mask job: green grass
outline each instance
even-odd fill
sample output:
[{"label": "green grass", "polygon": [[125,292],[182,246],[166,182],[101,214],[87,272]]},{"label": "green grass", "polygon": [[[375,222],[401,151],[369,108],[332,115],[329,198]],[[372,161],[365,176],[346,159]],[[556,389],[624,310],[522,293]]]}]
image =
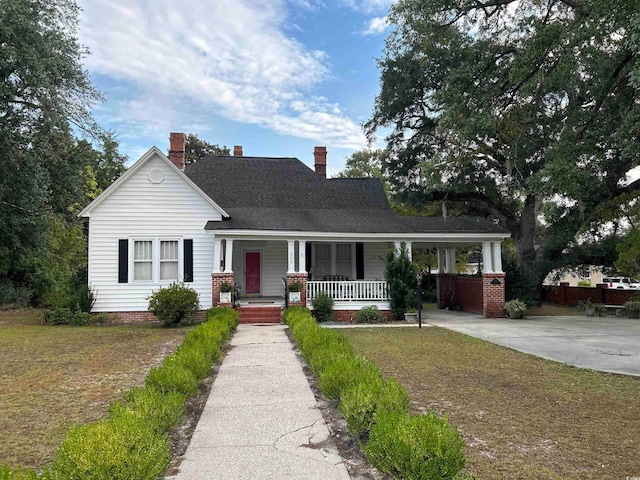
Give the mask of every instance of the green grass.
[{"label": "green grass", "polygon": [[105,327],[44,326],[39,323],[38,311],[32,310],[0,311],[0,462],[39,468],[51,460],[54,450],[62,441],[71,423],[85,423],[106,417],[109,402],[121,398],[121,392],[144,384],[144,379],[151,367],[159,365],[164,357],[173,352],[184,336],[185,329],[165,329],[155,326],[126,325]]},{"label": "green grass", "polygon": [[467,471],[485,479],[619,479],[640,474],[640,378],[584,370],[524,354],[458,333],[435,327],[421,329],[349,329],[340,331],[350,340],[356,352],[376,362],[386,377],[395,377],[407,388],[412,400],[410,408],[416,412],[432,410],[449,415],[450,421],[460,429],[467,442]]}]

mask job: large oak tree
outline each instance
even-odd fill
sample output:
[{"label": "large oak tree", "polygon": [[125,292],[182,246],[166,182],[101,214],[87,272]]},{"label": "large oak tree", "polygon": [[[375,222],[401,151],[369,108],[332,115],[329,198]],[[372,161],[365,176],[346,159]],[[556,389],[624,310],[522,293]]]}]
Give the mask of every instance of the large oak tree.
[{"label": "large oak tree", "polygon": [[391,128],[384,166],[397,193],[417,203],[432,201],[463,202],[470,212],[494,218],[510,231],[515,242],[518,263],[538,287],[551,269],[584,263],[613,264],[619,224],[617,217],[605,225],[602,214],[622,195],[636,190],[640,183],[630,181],[626,174],[640,163],[640,116],[637,67],[640,24],[636,0],[400,0],[391,10],[389,19],[394,28],[387,40],[384,56],[379,61],[382,86],[366,130],[372,138],[381,126]]}]

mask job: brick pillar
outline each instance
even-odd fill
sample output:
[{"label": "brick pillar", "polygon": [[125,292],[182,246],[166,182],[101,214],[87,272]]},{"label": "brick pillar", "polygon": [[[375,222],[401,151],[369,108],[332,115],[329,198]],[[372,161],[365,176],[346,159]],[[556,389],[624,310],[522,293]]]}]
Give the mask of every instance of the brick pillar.
[{"label": "brick pillar", "polygon": [[449,301],[454,293],[454,279],[455,275],[448,274],[437,274],[437,296],[438,308],[444,308],[450,305],[444,300],[448,297]]},{"label": "brick pillar", "polygon": [[483,283],[483,314],[485,318],[504,318],[505,289],[505,273],[485,273],[482,275]]},{"label": "brick pillar", "polygon": [[294,302],[289,302],[289,306],[306,306],[306,285],[308,274],[306,273],[287,273],[286,278],[287,286],[294,282],[298,281],[302,283],[301,296],[301,301],[293,303]]},{"label": "brick pillar", "polygon": [[169,152],[169,158],[176,167],[184,172],[185,164],[185,156],[186,134],[177,132],[171,132],[169,139],[170,143]]},{"label": "brick pillar", "polygon": [[232,306],[232,302],[230,303],[220,303],[220,286],[224,283],[228,283],[234,286],[234,274],[227,272],[219,272],[211,274],[212,278],[212,306]]}]

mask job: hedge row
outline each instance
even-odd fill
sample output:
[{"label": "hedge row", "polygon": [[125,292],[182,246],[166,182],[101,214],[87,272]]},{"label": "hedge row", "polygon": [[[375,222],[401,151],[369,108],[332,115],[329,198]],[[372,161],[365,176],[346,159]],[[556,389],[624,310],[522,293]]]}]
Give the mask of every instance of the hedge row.
[{"label": "hedge row", "polygon": [[335,331],[318,326],[305,307],[292,307],[283,312],[283,320],[289,327],[305,360],[318,378],[319,387],[327,397],[338,402],[338,408],[346,419],[351,433],[361,444],[367,457],[373,466],[399,479],[452,479],[458,475],[465,465],[464,449],[466,444],[460,434],[443,418],[431,413],[424,415],[413,415],[408,412],[409,397],[405,389],[394,379],[385,380],[376,365],[363,357],[355,355],[346,338]]},{"label": "hedge row", "polygon": [[13,469],[7,466],[0,467],[0,480],[122,480],[127,479],[150,480],[159,478],[166,469],[170,460],[170,443],[168,434],[186,415],[185,400],[197,392],[198,382],[210,373],[212,366],[220,360],[222,348],[238,324],[238,314],[232,308],[212,308],[207,313],[207,321],[186,334],[182,343],[175,353],[165,358],[161,366],[150,370],[143,388],[134,388],[123,395],[123,399],[110,404],[108,418],[97,422],[72,427],[63,442],[56,451],[53,462],[39,474],[32,470]]}]

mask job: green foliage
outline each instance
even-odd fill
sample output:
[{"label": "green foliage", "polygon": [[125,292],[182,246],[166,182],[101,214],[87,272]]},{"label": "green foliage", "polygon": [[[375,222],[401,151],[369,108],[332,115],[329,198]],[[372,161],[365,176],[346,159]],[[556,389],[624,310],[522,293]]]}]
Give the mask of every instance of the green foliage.
[{"label": "green foliage", "polygon": [[445,420],[432,412],[423,415],[412,416],[402,413],[391,412],[378,414],[371,429],[369,440],[364,449],[368,459],[374,467],[397,478],[408,478],[418,480],[452,479],[464,468],[465,462],[464,452],[465,444],[461,435]]},{"label": "green foliage", "polygon": [[57,449],[52,469],[58,477],[70,480],[126,480],[132,479],[145,480],[155,480],[161,475],[169,464],[170,454],[170,444],[167,437],[158,433],[140,416],[122,413],[109,419],[90,424],[73,427],[68,433],[62,445]]},{"label": "green foliage", "polygon": [[546,274],[559,267],[582,264],[607,265],[613,261],[610,248],[598,249],[620,229],[606,225],[611,220],[619,228],[625,220],[623,212],[605,218],[618,198],[639,190],[640,182],[624,183],[627,173],[640,163],[640,106],[637,102],[639,70],[635,57],[638,45],[638,17],[636,0],[541,2],[537,0],[486,2],[428,0],[395,2],[388,17],[393,28],[379,63],[381,85],[372,116],[364,128],[371,139],[380,128],[390,128],[383,170],[402,200],[421,205],[430,202],[462,204],[467,213],[498,220],[516,242],[517,263],[531,274],[536,298]]},{"label": "green foliage", "polygon": [[291,324],[303,318],[310,317],[311,313],[307,307],[301,306],[293,306],[283,310],[282,316],[282,321],[287,325],[292,326]]},{"label": "green foliage", "polygon": [[202,139],[198,138],[197,134],[186,134],[185,153],[185,164],[187,165],[195,162],[200,159],[210,155],[220,156],[221,155],[230,155],[230,151],[228,147],[225,146],[221,147],[216,144],[212,144]]},{"label": "green foliage", "polygon": [[319,292],[317,296],[312,299],[313,314],[318,322],[325,322],[334,320],[333,313],[333,307],[334,303],[332,298],[324,292]]},{"label": "green foliage", "polygon": [[355,314],[355,319],[356,323],[383,323],[386,321],[386,317],[379,310],[376,305],[371,306],[363,307]]},{"label": "green foliage", "polygon": [[199,301],[197,292],[189,287],[181,283],[171,283],[168,287],[159,289],[150,296],[148,310],[159,320],[166,326],[172,326],[189,323],[196,319],[199,309]]},{"label": "green foliage", "polygon": [[147,387],[156,389],[163,393],[173,392],[177,392],[188,398],[197,391],[197,380],[195,375],[172,356],[166,358],[161,366],[150,370],[145,382]]},{"label": "green foliage", "polygon": [[227,282],[223,282],[220,286],[220,292],[233,292],[234,290],[234,286],[231,284]]},{"label": "green foliage", "polygon": [[534,276],[529,273],[528,267],[518,265],[515,260],[507,259],[503,262],[503,267],[505,271],[505,300],[521,299],[527,303],[532,304],[536,304],[536,286]]},{"label": "green foliage", "polygon": [[588,280],[579,280],[577,284],[577,286],[582,287],[591,287],[591,282]]},{"label": "green foliage", "polygon": [[290,292],[301,292],[303,287],[303,285],[301,281],[296,280],[287,285],[287,290]]},{"label": "green foliage", "polygon": [[406,413],[410,400],[408,393],[395,379],[384,380],[378,376],[374,376],[366,381],[362,381],[345,389],[340,398],[339,409],[347,421],[351,435],[363,439],[363,443],[366,443],[370,429],[376,415],[384,413]]},{"label": "green foliage", "polygon": [[25,470],[19,467],[17,468],[13,468],[8,465],[0,465],[0,480],[46,480],[51,479],[56,477],[50,476],[49,472],[45,469],[42,476],[40,475],[34,470],[30,468]]},{"label": "green foliage", "polygon": [[624,310],[626,315],[632,318],[640,318],[640,300],[631,300],[624,303]]},{"label": "green foliage", "polygon": [[107,314],[92,314],[78,310],[72,310],[69,308],[44,309],[43,316],[44,322],[53,325],[69,325],[78,326],[99,325],[107,322]]},{"label": "green foliage", "polygon": [[181,393],[172,391],[163,393],[156,389],[152,388],[134,388],[123,394],[123,401],[117,401],[112,403],[109,407],[109,418],[131,415],[142,419],[151,426],[155,433],[168,434],[171,429],[182,421],[186,414],[186,408],[184,404],[185,397]]},{"label": "green foliage", "polygon": [[406,244],[402,242],[400,251],[389,250],[385,260],[385,278],[388,284],[391,308],[394,318],[401,319],[408,308],[415,307],[416,303],[413,299],[414,297],[413,290],[416,285],[416,269],[409,259]]},{"label": "green foliage", "polygon": [[619,255],[617,260],[615,263],[615,267],[623,274],[632,277],[640,276],[640,230],[632,227],[624,238],[622,242],[617,245],[616,249]]},{"label": "green foliage", "polygon": [[527,309],[526,303],[518,299],[514,299],[509,301],[504,304],[504,310],[513,318],[522,318]]},{"label": "green foliage", "polygon": [[342,356],[336,358],[334,362],[327,366],[321,374],[319,378],[318,385],[327,398],[337,400],[346,388],[361,382],[370,380],[381,376],[380,372],[377,366],[373,363],[360,356]]}]

